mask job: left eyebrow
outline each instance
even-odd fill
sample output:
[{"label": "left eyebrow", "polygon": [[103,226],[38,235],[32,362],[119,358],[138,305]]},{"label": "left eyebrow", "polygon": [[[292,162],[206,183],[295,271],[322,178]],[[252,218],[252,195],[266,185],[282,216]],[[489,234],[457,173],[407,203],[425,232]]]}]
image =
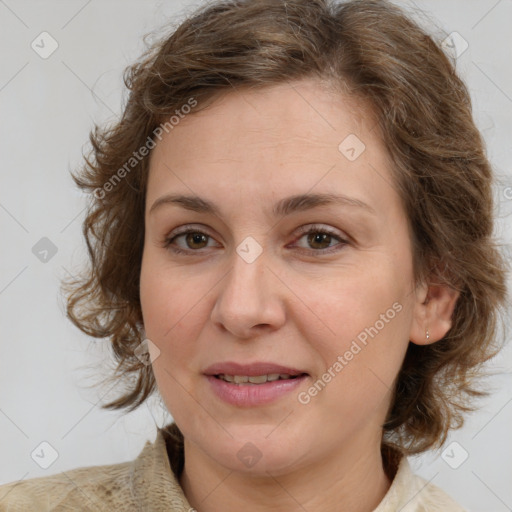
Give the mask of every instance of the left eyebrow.
[{"label": "left eyebrow", "polygon": [[[317,194],[302,194],[290,196],[280,200],[273,207],[272,212],[275,217],[284,217],[296,212],[306,211],[321,206],[345,206],[359,208],[364,210],[374,215],[377,215],[376,211],[369,205],[358,199],[344,195],[340,195],[327,193],[321,193]],[[220,216],[220,209],[213,203],[201,197],[192,195],[186,195],[168,194],[157,199],[152,205],[149,211],[149,214],[153,213],[156,209],[166,204],[174,204],[180,206],[185,209],[201,213],[211,214],[216,216]]]},{"label": "left eyebrow", "polygon": [[318,194],[301,194],[288,197],[281,200],[274,205],[273,212],[274,216],[279,217],[283,217],[295,212],[305,211],[320,206],[347,206],[359,208],[365,210],[376,216],[375,210],[369,205],[358,199],[347,196],[327,193],[320,193]]}]

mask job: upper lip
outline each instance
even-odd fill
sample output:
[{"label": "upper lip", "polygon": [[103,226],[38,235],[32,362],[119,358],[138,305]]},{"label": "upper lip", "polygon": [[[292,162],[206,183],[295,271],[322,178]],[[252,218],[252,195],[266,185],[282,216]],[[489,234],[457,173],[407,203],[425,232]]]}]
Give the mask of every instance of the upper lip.
[{"label": "upper lip", "polygon": [[287,367],[269,362],[256,362],[249,364],[241,364],[234,362],[221,362],[208,366],[203,373],[207,375],[218,375],[222,374],[226,375],[247,376],[255,376],[271,374],[279,374],[300,375],[307,372],[302,371],[295,368]]}]

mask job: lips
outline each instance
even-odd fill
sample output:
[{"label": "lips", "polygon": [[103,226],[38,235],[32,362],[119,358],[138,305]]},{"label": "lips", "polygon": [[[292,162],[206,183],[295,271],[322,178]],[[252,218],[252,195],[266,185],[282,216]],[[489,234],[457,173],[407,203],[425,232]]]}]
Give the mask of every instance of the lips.
[{"label": "lips", "polygon": [[[203,371],[210,389],[217,398],[232,406],[244,408],[251,407],[257,407],[273,403],[290,395],[307,381],[309,374],[295,367],[288,367],[269,362],[257,362],[249,364],[243,364],[232,362],[222,362],[211,365]],[[265,381],[257,378],[261,376],[266,376]],[[255,382],[246,382],[249,378]],[[269,376],[273,380],[268,380]]]}]

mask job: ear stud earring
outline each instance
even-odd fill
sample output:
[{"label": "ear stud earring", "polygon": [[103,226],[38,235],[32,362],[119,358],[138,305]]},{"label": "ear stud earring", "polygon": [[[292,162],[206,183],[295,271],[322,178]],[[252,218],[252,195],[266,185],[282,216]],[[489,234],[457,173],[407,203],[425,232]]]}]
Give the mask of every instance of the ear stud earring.
[{"label": "ear stud earring", "polygon": [[426,332],[426,339],[428,340],[430,337],[430,335],[427,327]]}]

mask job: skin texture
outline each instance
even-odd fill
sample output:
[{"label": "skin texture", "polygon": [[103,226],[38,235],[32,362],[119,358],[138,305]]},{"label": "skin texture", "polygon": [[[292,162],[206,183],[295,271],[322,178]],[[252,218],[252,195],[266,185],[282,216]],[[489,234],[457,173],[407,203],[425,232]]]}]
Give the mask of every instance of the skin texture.
[{"label": "skin texture", "polygon": [[[215,100],[207,109],[187,116],[157,144],[152,155],[146,205],[146,231],[140,284],[145,333],[160,352],[152,363],[159,391],[185,438],[185,465],[181,482],[188,500],[199,512],[247,510],[256,511],[334,510],[371,511],[380,503],[391,483],[383,471],[380,449],[382,426],[392,397],[391,390],[409,342],[424,344],[437,341],[449,330],[457,293],[440,286],[414,286],[410,235],[406,216],[390,175],[388,156],[368,108],[331,90],[315,78],[264,88],[231,92]],[[202,372],[208,365],[224,361],[246,363],[265,361],[298,368],[310,375],[298,391],[290,393],[273,403],[256,407],[234,407],[217,398]],[[353,341],[398,302],[400,310],[307,404],[300,403],[297,392],[306,391],[349,349]],[[375,211],[335,203],[275,218],[270,208],[283,197],[304,193],[337,193],[361,200]],[[149,212],[156,200],[169,193],[197,195],[216,204],[220,215],[200,213],[166,203]],[[352,162],[337,147],[349,134],[355,134],[365,145],[364,151]],[[250,264],[235,251],[248,235],[262,247],[262,253]],[[256,464],[248,468],[236,455],[250,441],[262,456]],[[205,239],[181,236],[165,248],[165,242],[181,225],[209,235]],[[299,232],[299,227],[329,228],[335,235],[325,240]],[[172,246],[189,252],[175,255]]]}]

